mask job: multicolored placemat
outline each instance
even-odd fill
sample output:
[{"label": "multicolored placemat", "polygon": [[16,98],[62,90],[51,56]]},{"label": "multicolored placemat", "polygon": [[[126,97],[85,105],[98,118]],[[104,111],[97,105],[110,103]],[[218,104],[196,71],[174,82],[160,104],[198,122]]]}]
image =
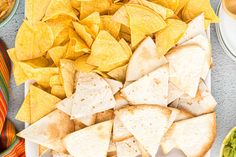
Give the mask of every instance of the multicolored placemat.
[{"label": "multicolored placemat", "polygon": [[9,88],[10,82],[9,84],[10,79],[11,63],[6,51],[6,47],[4,43],[0,40],[0,134],[0,157],[25,157],[25,152],[24,141],[23,139],[19,139],[16,135],[16,131],[14,126],[12,122],[6,118],[7,113],[9,104]]}]

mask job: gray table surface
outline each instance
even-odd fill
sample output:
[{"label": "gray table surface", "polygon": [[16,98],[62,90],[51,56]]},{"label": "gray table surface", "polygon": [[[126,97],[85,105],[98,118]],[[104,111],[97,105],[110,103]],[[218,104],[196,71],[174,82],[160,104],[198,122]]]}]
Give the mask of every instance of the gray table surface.
[{"label": "gray table surface", "polygon": [[[213,54],[214,64],[212,72],[212,92],[215,98],[218,103],[216,110],[217,114],[217,127],[218,129],[217,134],[217,138],[213,147],[211,155],[213,157],[218,157],[221,143],[223,139],[229,130],[236,125],[236,82],[235,84],[236,76],[236,63],[232,60],[225,54],[218,41],[216,34],[214,24],[211,27],[211,38],[212,48]],[[9,48],[14,47],[14,42],[16,34],[23,20],[24,16],[24,0],[20,0],[20,4],[17,11],[15,15],[8,24],[1,28],[0,29],[0,38],[4,40]],[[16,87],[12,74],[11,78],[10,103],[8,114],[8,118],[12,120],[15,123],[17,130],[21,130],[24,128],[24,124],[18,121],[14,120],[14,118],[23,100],[24,94],[24,87],[23,85]],[[210,0],[215,10],[220,0]]]}]

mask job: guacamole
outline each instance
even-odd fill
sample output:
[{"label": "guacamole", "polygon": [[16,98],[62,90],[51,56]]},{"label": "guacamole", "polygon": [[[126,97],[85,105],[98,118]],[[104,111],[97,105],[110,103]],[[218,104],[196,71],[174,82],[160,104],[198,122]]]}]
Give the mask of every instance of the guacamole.
[{"label": "guacamole", "polygon": [[226,138],[223,143],[224,145],[223,152],[223,156],[221,157],[236,157],[236,128],[235,128],[229,133],[231,134],[227,137]]}]

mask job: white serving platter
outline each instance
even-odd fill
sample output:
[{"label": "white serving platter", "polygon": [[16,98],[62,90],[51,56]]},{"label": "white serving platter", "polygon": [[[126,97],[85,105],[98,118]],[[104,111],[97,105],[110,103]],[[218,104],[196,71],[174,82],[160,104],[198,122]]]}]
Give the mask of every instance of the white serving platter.
[{"label": "white serving platter", "polygon": [[[27,140],[25,140],[25,151],[26,157],[39,157],[39,145],[31,142]],[[167,155],[163,155],[161,151],[158,151],[157,156],[158,157],[185,157],[185,156],[182,151],[175,149],[174,149]],[[209,90],[211,90],[211,71],[209,71],[208,75],[205,81],[206,84]],[[25,91],[25,96],[26,96],[29,90],[29,86],[35,81],[27,81],[25,84],[25,88],[24,93]],[[51,152],[49,151],[42,156],[40,157],[52,157]],[[206,32],[207,35],[210,40],[210,27],[209,27]],[[208,150],[210,151],[205,155],[205,157],[210,157],[210,152],[212,150]],[[29,124],[27,123],[25,123],[25,128],[29,126]]]}]

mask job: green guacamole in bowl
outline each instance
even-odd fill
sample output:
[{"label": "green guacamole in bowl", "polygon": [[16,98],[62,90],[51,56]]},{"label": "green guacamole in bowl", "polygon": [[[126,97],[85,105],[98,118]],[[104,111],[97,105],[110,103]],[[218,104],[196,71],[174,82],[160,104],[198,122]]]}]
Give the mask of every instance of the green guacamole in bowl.
[{"label": "green guacamole in bowl", "polygon": [[225,138],[222,144],[221,149],[221,157],[236,157],[236,127],[232,129]]}]

